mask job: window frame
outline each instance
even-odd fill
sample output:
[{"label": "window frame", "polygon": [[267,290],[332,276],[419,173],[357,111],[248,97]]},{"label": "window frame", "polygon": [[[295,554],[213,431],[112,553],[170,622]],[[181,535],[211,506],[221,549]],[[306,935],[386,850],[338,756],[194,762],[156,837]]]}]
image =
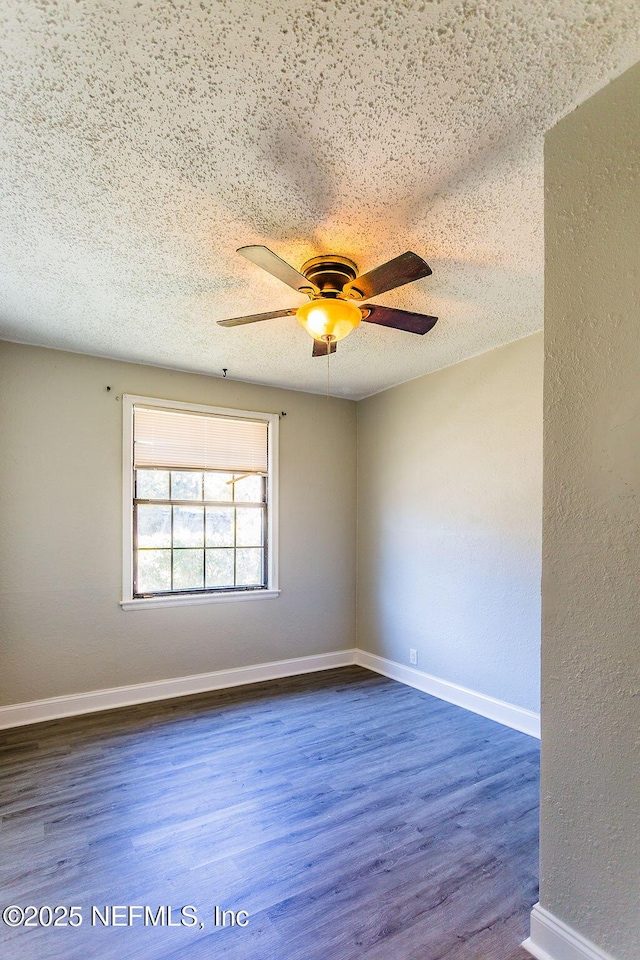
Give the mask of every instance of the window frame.
[{"label": "window frame", "polygon": [[[120,604],[123,610],[235,601],[271,599],[280,596],[278,576],[278,452],[279,414],[258,412],[127,394],[122,394],[123,416],[122,499],[123,534],[122,597]],[[267,587],[245,588],[231,588],[223,590],[173,593],[150,597],[133,597],[134,551],[134,502],[135,484],[134,477],[133,424],[134,408],[136,404],[211,415],[233,419],[259,420],[267,424],[268,449],[267,502]]]}]

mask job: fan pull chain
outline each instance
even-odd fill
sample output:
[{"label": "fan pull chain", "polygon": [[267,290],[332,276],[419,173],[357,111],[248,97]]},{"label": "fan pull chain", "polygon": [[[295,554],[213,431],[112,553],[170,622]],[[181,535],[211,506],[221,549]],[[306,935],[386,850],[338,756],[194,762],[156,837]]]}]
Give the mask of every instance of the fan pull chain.
[{"label": "fan pull chain", "polygon": [[330,348],[331,344],[327,342],[327,384],[326,388],[327,402],[329,402],[330,394],[330,359],[331,353]]}]

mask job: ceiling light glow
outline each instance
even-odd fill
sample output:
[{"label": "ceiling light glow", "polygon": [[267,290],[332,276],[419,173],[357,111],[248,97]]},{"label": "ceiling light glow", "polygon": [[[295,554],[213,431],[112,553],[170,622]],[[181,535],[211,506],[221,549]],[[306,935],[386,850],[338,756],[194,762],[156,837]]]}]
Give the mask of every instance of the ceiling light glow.
[{"label": "ceiling light glow", "polygon": [[315,299],[297,309],[296,314],[298,321],[308,334],[318,341],[333,342],[342,340],[358,326],[362,319],[362,312],[355,304],[341,299],[324,297]]}]

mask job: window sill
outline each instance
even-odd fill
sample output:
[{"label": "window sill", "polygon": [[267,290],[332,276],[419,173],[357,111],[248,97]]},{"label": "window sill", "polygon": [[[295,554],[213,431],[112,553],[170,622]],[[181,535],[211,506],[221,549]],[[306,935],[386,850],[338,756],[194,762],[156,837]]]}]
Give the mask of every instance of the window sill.
[{"label": "window sill", "polygon": [[275,599],[280,595],[280,590],[267,590],[243,591],[225,593],[187,596],[163,596],[144,598],[129,599],[121,601],[120,605],[125,611],[159,607],[185,606],[224,602],[235,602],[253,600]]}]

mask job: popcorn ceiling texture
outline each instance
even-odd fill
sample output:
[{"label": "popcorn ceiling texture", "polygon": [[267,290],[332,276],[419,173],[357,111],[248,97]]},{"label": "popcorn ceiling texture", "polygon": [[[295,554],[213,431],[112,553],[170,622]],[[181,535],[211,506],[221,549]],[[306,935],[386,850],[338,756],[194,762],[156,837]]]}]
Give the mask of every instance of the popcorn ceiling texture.
[{"label": "popcorn ceiling texture", "polygon": [[364,323],[340,348],[331,365],[332,393],[358,398],[529,334],[542,327],[542,136],[553,123],[640,56],[640,8],[635,0],[493,0],[432,2],[197,0],[3,0],[0,30],[0,337],[218,375],[227,366],[230,377],[314,391],[325,389],[326,363],[311,358],[311,342],[292,317],[225,331],[215,320],[304,303],[301,297],[233,252],[240,244],[265,243],[297,267],[310,256],[333,251],[352,257],[364,271],[409,248],[428,258],[434,276],[376,299],[381,303],[437,314],[441,322],[424,339]]}]

